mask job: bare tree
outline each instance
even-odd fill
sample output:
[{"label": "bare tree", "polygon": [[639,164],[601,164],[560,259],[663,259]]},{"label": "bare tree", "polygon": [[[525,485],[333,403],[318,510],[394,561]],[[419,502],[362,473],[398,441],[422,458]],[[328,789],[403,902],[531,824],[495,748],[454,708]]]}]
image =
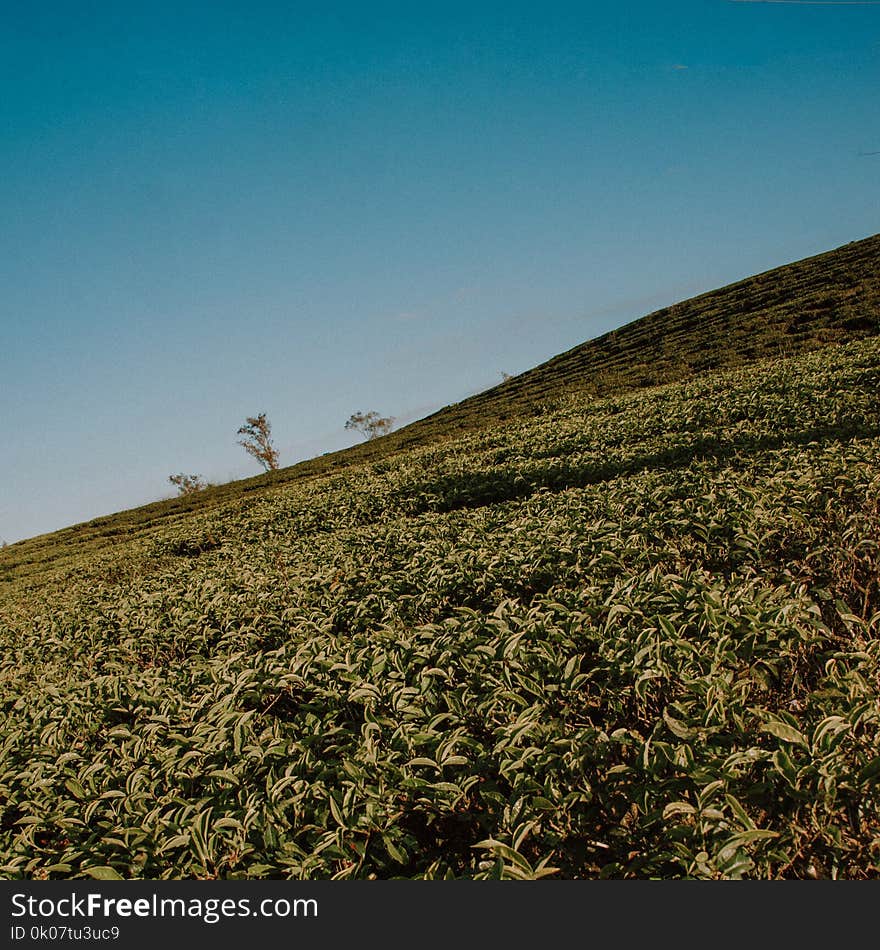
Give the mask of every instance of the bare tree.
[{"label": "bare tree", "polygon": [[169,481],[176,486],[180,495],[186,495],[197,492],[209,487],[201,475],[188,475],[183,473],[169,476]]},{"label": "bare tree", "polygon": [[386,434],[391,431],[394,421],[394,417],[382,417],[376,411],[354,413],[345,424],[345,429],[360,431],[366,439],[371,440]]},{"label": "bare tree", "polygon": [[271,426],[264,412],[255,417],[248,417],[245,424],[238,429],[238,434],[245,437],[237,442],[268,471],[278,470],[279,466],[278,453],[272,442],[271,435]]}]

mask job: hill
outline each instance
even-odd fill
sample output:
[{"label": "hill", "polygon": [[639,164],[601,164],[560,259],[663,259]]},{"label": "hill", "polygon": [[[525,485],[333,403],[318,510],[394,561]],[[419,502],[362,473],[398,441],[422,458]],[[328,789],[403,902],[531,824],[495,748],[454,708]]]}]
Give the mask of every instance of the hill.
[{"label": "hill", "polygon": [[621,341],[644,361],[663,344],[644,328],[692,315],[676,346],[699,357],[699,329],[716,312],[712,358],[727,366],[748,360],[718,301],[744,299],[741,284],[660,312],[520,377],[380,442],[190,500],[155,505],[0,552],[0,796],[0,874],[7,877],[762,877],[878,877],[880,868],[880,338],[848,339],[876,332],[876,238],[776,272],[807,300],[820,300],[819,272],[839,306],[790,337],[799,354],[783,359],[773,348],[794,314],[763,277],[745,283],[760,362],[709,372],[674,362],[661,371],[689,377],[644,389],[637,360],[608,362]]},{"label": "hill", "polygon": [[300,463],[277,472],[231,483],[197,495],[159,502],[78,525],[12,546],[0,561],[0,591],[4,580],[35,572],[144,531],[159,523],[294,479],[309,478],[473,431],[544,411],[548,404],[570,392],[601,396],[684,379],[703,371],[738,367],[760,359],[787,357],[829,344],[864,338],[880,332],[880,234],[813,257],[783,266],[658,311],[572,349],[523,374],[418,421],[379,440]]}]

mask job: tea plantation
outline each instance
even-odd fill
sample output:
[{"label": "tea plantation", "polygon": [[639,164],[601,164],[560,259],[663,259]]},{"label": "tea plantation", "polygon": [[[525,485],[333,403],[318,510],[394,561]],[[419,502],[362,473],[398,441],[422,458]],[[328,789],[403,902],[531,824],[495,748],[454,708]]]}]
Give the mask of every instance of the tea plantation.
[{"label": "tea plantation", "polygon": [[738,878],[877,878],[880,870],[880,342],[876,337],[619,395],[561,393],[511,420],[325,472],[139,518],[104,522],[101,542],[65,547],[62,538],[0,551],[0,875],[9,878]]}]

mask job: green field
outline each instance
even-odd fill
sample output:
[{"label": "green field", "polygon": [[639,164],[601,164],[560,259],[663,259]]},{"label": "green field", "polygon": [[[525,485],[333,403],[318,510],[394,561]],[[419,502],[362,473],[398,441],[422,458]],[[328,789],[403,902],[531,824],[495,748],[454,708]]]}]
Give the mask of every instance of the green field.
[{"label": "green field", "polygon": [[[875,238],[670,308],[391,436],[284,471],[77,526],[0,551],[0,874],[5,877],[306,878],[880,877],[880,343],[877,306],[880,239]],[[829,302],[801,319],[806,300]]]}]

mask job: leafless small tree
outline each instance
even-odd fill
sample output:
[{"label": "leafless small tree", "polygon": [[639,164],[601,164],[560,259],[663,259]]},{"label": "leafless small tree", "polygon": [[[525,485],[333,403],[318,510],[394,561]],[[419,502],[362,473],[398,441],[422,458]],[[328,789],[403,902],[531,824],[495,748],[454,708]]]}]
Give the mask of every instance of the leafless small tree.
[{"label": "leafless small tree", "polygon": [[237,442],[256,460],[268,471],[278,470],[279,466],[278,453],[272,442],[271,435],[271,426],[264,412],[255,417],[248,417],[245,424],[238,429],[238,434],[245,437]]},{"label": "leafless small tree", "polygon": [[391,431],[394,421],[394,417],[381,417],[375,410],[365,413],[360,411],[353,414],[345,424],[345,429],[359,431],[368,441],[386,434]]},{"label": "leafless small tree", "polygon": [[190,475],[182,474],[169,475],[169,481],[176,486],[180,495],[186,495],[204,490],[208,485],[200,474]]}]

